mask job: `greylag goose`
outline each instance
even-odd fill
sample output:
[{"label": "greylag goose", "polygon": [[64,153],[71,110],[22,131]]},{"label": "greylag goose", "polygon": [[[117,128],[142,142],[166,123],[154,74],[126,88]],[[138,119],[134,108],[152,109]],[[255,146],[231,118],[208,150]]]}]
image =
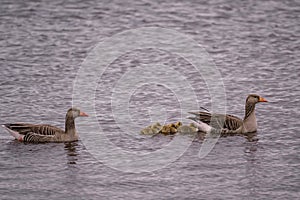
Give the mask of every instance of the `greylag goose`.
[{"label": "greylag goose", "polygon": [[[242,134],[249,133],[257,131],[257,123],[255,113],[255,107],[256,103],[261,102],[267,102],[267,100],[255,94],[251,94],[246,98],[245,109],[245,115],[243,120],[237,117],[232,115],[218,114],[213,114],[209,112],[191,112],[189,113],[195,115],[195,117],[190,117],[190,119],[194,120],[197,124],[200,131],[208,133],[208,132],[220,130],[222,134],[226,135],[227,134]],[[223,124],[222,128],[219,124]],[[214,119],[213,121],[210,119]]]},{"label": "greylag goose", "polygon": [[6,124],[2,125],[8,132],[18,140],[24,142],[38,143],[51,142],[69,142],[78,140],[78,135],[75,128],[75,118],[83,116],[89,116],[85,113],[76,108],[70,108],[67,112],[65,120],[65,130],[63,130],[54,126],[49,125],[45,124],[39,125],[23,123],[18,123]]}]

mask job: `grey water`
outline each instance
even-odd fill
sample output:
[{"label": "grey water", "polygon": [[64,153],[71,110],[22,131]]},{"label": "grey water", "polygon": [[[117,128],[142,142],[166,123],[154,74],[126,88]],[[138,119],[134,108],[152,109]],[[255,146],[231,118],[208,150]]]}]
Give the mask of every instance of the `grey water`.
[{"label": "grey water", "polygon": [[[77,0],[71,1],[56,0],[48,1],[37,0],[19,1],[2,0],[0,6],[0,105],[1,123],[21,122],[51,124],[63,128],[65,112],[74,104],[89,114],[89,118],[75,119],[81,139],[75,143],[24,144],[14,140],[4,129],[0,129],[0,199],[230,199],[298,199],[300,195],[300,160],[299,156],[300,144],[299,130],[300,106],[300,28],[299,23],[300,4],[296,1],[234,1],[216,0],[208,1],[180,0],[168,1],[164,0],[116,1]],[[196,109],[202,106],[210,110],[217,104],[226,105],[226,112],[243,118],[245,98],[251,93],[257,93],[270,102],[257,104],[256,113],[258,123],[257,140],[252,140],[239,136],[220,138],[206,157],[200,158],[198,153],[205,141],[191,136],[146,136],[139,134],[139,130],[155,122],[168,123],[182,120],[187,124],[186,113],[179,108],[186,105],[180,99],[187,100],[187,109]],[[99,43],[120,33],[130,30],[137,30],[144,27],[152,27],[166,29],[185,35],[203,48],[220,75],[221,79],[201,75],[188,60],[174,53],[157,48],[136,49],[123,54],[104,67],[104,73],[90,71],[90,76],[80,76],[86,72],[84,67],[90,67],[89,58]],[[211,78],[221,87],[219,91],[224,101],[214,103],[212,89],[206,84]],[[110,49],[122,44],[116,43],[112,46],[97,52],[100,57]],[[184,49],[189,44],[179,44],[188,57],[194,49]],[[126,74],[131,82],[138,84],[126,86]],[[152,83],[147,77],[158,77]],[[152,66],[159,66],[156,71],[151,71]],[[139,160],[127,155],[145,158]],[[84,85],[75,90],[79,82]],[[136,70],[130,76],[130,70]],[[195,99],[195,104],[188,103]]]}]

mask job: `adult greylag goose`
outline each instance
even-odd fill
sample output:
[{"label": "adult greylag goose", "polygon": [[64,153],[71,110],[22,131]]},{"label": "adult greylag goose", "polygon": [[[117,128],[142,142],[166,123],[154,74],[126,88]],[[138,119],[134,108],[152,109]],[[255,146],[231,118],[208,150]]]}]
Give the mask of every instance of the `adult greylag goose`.
[{"label": "adult greylag goose", "polygon": [[[208,112],[191,112],[189,113],[195,115],[195,117],[190,117],[190,119],[194,120],[197,124],[200,131],[208,133],[208,132],[220,130],[222,134],[226,135],[227,134],[242,134],[249,133],[257,131],[257,123],[255,113],[255,107],[256,103],[261,102],[267,102],[267,100],[255,94],[251,94],[246,98],[245,109],[245,114],[244,119],[240,119],[240,118],[232,115],[224,114],[215,114]],[[220,124],[224,124],[221,128]]]},{"label": "adult greylag goose", "polygon": [[65,125],[65,131],[57,127],[45,124],[39,125],[23,123],[18,123],[6,124],[2,125],[8,132],[18,140],[24,142],[38,143],[51,142],[69,142],[78,140],[78,135],[75,128],[75,118],[85,116],[89,116],[85,113],[76,108],[71,108],[66,112]]}]

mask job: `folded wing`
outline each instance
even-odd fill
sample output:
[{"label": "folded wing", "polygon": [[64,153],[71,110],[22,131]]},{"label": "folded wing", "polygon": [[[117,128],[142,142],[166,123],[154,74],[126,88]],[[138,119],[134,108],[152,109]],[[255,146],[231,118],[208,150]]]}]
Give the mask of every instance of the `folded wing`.
[{"label": "folded wing", "polygon": [[213,114],[208,112],[204,112],[200,111],[201,112],[188,112],[196,117],[191,117],[189,118],[195,121],[200,121],[205,123],[213,127],[218,129],[223,128],[230,130],[235,130],[242,126],[243,122],[243,120],[235,116],[226,114]]},{"label": "folded wing", "polygon": [[45,142],[50,140],[58,133],[64,133],[64,131],[56,127],[49,125],[39,125],[20,123],[16,123],[12,124],[6,124],[2,126],[13,136],[17,139],[21,141],[28,142],[37,142],[35,143],[41,142]]}]

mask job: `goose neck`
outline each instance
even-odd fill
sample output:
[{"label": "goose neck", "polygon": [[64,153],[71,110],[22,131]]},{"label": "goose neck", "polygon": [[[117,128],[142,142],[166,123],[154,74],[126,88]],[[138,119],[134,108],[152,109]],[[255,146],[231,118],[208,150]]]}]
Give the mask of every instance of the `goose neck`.
[{"label": "goose neck", "polygon": [[68,116],[67,114],[65,122],[65,133],[71,133],[69,132],[74,133],[75,133],[75,124],[74,117],[72,116]]},{"label": "goose neck", "polygon": [[251,115],[253,115],[255,111],[255,103],[246,102],[245,109],[245,114],[244,121],[248,119]]}]

